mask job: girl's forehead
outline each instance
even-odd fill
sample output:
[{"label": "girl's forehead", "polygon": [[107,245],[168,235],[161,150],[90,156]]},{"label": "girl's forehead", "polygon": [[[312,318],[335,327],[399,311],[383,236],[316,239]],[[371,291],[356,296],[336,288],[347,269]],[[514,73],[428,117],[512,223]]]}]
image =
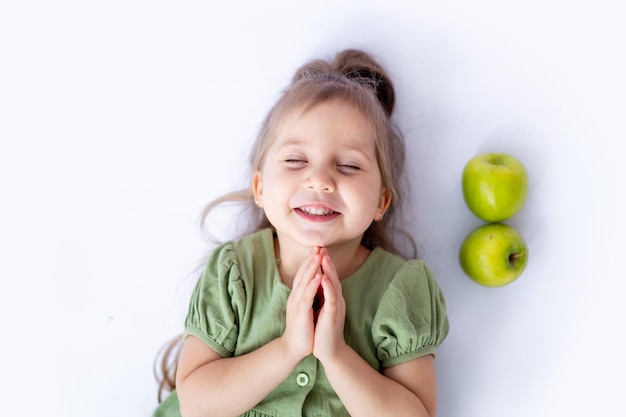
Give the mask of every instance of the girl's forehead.
[{"label": "girl's forehead", "polygon": [[[338,100],[333,100],[309,105],[301,105],[285,112],[277,122],[274,130],[273,141],[291,140],[296,139],[305,140],[309,137],[315,138],[316,135],[329,134],[337,139],[350,140],[366,146],[375,143],[376,137],[376,128],[374,124],[357,106]],[[296,138],[290,137],[296,134]]]}]

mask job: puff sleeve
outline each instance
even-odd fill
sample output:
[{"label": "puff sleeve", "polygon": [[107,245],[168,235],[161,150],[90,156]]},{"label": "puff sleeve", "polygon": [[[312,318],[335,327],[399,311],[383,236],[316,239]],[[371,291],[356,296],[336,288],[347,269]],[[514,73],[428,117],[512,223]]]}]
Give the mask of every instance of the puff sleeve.
[{"label": "puff sleeve", "polygon": [[444,297],[430,270],[422,261],[412,260],[405,263],[398,271],[383,295],[372,325],[372,334],[378,358],[383,367],[390,367],[429,354],[435,354],[438,347],[447,335],[449,328]]},{"label": "puff sleeve", "polygon": [[225,244],[215,249],[209,259],[205,268],[192,294],[185,323],[185,336],[194,335],[204,342],[223,357],[233,356],[236,346],[239,329],[239,318],[245,306],[245,294],[242,283],[239,265],[235,253],[231,244]]}]

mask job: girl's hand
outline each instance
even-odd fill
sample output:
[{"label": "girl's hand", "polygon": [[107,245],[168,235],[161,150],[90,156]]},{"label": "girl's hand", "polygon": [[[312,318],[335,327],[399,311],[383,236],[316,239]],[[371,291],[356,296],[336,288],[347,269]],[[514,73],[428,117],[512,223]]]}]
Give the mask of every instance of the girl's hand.
[{"label": "girl's hand", "polygon": [[343,297],[341,283],[334,265],[330,259],[326,248],[320,249],[321,261],[321,267],[323,274],[321,278],[321,283],[324,296],[324,303],[320,311],[315,329],[315,333],[313,349],[313,354],[323,363],[338,353],[340,349],[346,346],[344,336],[345,311],[346,313],[345,300]]},{"label": "girl's hand", "polygon": [[298,361],[313,352],[314,334],[313,311],[312,306],[315,295],[322,279],[322,275],[320,269],[322,259],[319,247],[315,247],[305,259],[299,268],[294,278],[291,293],[287,301],[286,312],[286,326],[285,331],[281,338],[284,343],[287,350],[288,354]]}]

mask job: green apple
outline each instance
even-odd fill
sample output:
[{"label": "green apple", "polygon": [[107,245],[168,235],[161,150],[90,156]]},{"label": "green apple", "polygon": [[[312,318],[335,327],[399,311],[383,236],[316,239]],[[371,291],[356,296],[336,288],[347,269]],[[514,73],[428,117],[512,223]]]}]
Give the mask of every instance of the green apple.
[{"label": "green apple", "polygon": [[485,153],[476,156],[469,160],[462,171],[462,189],[465,202],[472,213],[482,220],[489,222],[501,222],[515,215],[524,205],[528,190],[528,176],[525,166],[515,157],[502,153]]},{"label": "green apple", "polygon": [[499,287],[509,284],[520,276],[526,267],[528,259],[528,250],[527,245],[519,232],[512,227],[502,223],[490,223],[478,227],[471,231],[462,242],[459,253],[459,261],[464,272],[476,282],[487,287]]}]

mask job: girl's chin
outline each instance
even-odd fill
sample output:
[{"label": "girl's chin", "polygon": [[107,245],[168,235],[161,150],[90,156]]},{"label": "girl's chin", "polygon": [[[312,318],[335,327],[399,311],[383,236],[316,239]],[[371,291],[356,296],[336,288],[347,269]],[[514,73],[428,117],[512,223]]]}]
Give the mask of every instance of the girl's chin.
[{"label": "girl's chin", "polygon": [[294,245],[308,248],[316,246],[326,246],[332,243],[334,241],[325,234],[306,232],[301,232],[295,233],[292,231],[286,232],[282,232],[276,229],[276,233],[280,242],[293,247]]},{"label": "girl's chin", "polygon": [[[296,244],[308,249],[314,247],[323,247],[327,248],[352,244],[360,244],[362,236],[358,236],[353,239],[338,239],[335,237],[329,236],[327,232],[323,234],[319,233],[308,232],[306,233],[301,233],[297,235],[290,234],[291,236],[287,238],[292,244]],[[279,240],[281,235],[278,232]]]}]

